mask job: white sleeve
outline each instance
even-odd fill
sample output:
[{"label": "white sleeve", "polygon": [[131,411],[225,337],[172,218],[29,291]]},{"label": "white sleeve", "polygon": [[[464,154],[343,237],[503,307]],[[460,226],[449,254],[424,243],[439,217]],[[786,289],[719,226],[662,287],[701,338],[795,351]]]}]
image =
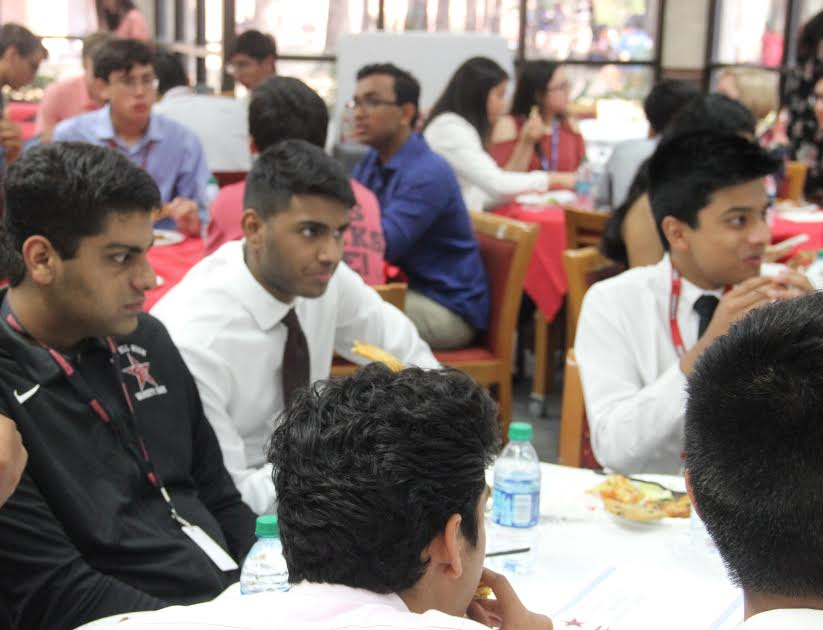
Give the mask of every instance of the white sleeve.
[{"label": "white sleeve", "polygon": [[196,383],[205,415],[213,428],[221,449],[225,466],[232,478],[244,502],[257,514],[264,514],[270,512],[274,506],[275,492],[271,474],[272,470],[270,463],[258,468],[248,466],[243,440],[229,412],[229,406],[234,384],[231,372],[221,356],[207,348],[192,346],[179,346],[180,351]]},{"label": "white sleeve", "polygon": [[648,321],[634,313],[626,313],[626,305],[611,304],[608,296],[595,285],[587,293],[584,299],[575,340],[575,351],[582,383],[594,454],[602,465],[626,473],[643,472],[651,461],[660,461],[662,454],[671,453],[671,459],[676,459],[682,446],[683,422],[686,400],[686,379],[677,361],[652,382],[644,383],[638,366],[640,361],[652,359],[653,348],[648,348],[649,356],[644,356],[630,341]]},{"label": "white sleeve", "polygon": [[548,188],[548,175],[542,171],[534,171],[526,173],[507,171],[499,167],[492,157],[484,150],[479,136],[476,131],[468,122],[456,115],[443,114],[434,121],[424,135],[433,150],[443,156],[449,163],[460,179],[471,183],[493,199],[493,203],[499,203],[513,198],[519,194],[530,192],[545,192]]},{"label": "white sleeve", "polygon": [[383,300],[375,290],[365,284],[359,275],[342,263],[336,272],[339,276],[337,287],[339,295],[334,343],[335,351],[347,359],[361,365],[367,363],[366,359],[351,352],[353,341],[358,340],[372,344],[385,350],[399,359],[404,365],[425,368],[440,368],[439,364],[428,345],[419,335],[415,326],[402,311]]}]

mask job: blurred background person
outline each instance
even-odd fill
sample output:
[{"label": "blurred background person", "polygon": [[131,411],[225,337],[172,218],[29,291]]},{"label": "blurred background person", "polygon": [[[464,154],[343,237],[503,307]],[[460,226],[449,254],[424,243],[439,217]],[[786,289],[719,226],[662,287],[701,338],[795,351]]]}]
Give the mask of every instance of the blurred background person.
[{"label": "blurred background person", "polygon": [[98,28],[112,33],[118,37],[145,40],[152,40],[146,18],[136,6],[132,0],[97,0]]},{"label": "blurred background person", "polygon": [[228,57],[230,61],[227,71],[242,85],[248,90],[252,90],[270,77],[276,74],[277,46],[273,37],[256,30],[247,30],[236,37],[230,48]]}]

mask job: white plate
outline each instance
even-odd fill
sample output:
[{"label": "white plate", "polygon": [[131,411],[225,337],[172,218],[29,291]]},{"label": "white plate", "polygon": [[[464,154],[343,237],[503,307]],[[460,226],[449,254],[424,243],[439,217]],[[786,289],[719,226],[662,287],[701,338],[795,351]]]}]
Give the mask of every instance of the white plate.
[{"label": "white plate", "polygon": [[173,230],[157,229],[153,229],[154,241],[153,245],[156,247],[176,244],[181,242],[185,239],[184,235],[179,232]]},{"label": "white plate", "polygon": [[782,215],[788,213],[812,213],[818,210],[817,204],[811,203],[800,203],[793,201],[785,201],[775,204],[775,210]]},{"label": "white plate", "polygon": [[561,205],[574,203],[578,198],[574,192],[566,190],[557,190],[543,193],[530,193],[518,195],[516,198],[517,203],[524,205],[553,205],[557,204]]},{"label": "white plate", "polygon": [[783,219],[790,221],[797,222],[816,223],[823,222],[823,212],[815,211],[810,212],[805,210],[795,209],[790,211],[780,213],[779,216]]}]

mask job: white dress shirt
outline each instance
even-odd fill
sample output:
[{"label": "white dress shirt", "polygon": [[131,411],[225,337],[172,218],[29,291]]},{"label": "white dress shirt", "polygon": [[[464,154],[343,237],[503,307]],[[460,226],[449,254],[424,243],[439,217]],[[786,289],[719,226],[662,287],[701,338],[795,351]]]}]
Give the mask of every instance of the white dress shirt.
[{"label": "white dress shirt", "polygon": [[739,630],[820,630],[823,626],[823,610],[797,608],[799,609],[777,609],[764,612],[751,617],[739,626]]},{"label": "white dress shirt", "polygon": [[484,626],[465,618],[451,616],[433,609],[421,614],[411,612],[400,597],[394,593],[384,594],[338,585],[301,582],[286,592],[266,592],[250,595],[224,594],[212,601],[190,606],[175,606],[152,612],[117,615],[85,626],[88,630],[112,627],[133,630],[146,630],[154,628],[174,628],[180,630],[375,630],[387,629],[422,630],[489,630]]},{"label": "white dress shirt", "polygon": [[225,464],[246,503],[259,514],[272,509],[274,498],[274,488],[266,455],[266,447],[277,417],[284,408],[282,385],[282,358],[288,329],[281,321],[290,308],[294,308],[309,346],[311,382],[328,378],[334,352],[362,365],[368,361],[351,353],[353,340],[369,342],[391,352],[405,364],[428,368],[440,367],[429,348],[403,313],[385,301],[345,264],[339,264],[323,296],[312,299],[297,297],[291,305],[278,301],[256,281],[243,260],[243,240],[225,244],[192,268],[180,283],[165,295],[151,310],[166,325],[195,379],[206,415],[215,431],[222,450]]},{"label": "white dress shirt", "polygon": [[466,207],[470,210],[485,210],[509,201],[520,194],[531,192],[545,192],[548,188],[548,173],[541,171],[534,171],[525,173],[508,171],[501,168],[485,150],[478,132],[466,119],[452,112],[446,112],[435,117],[425,129],[423,134],[431,149],[445,158],[455,172],[461,189]]},{"label": "white dress shirt", "polygon": [[[671,294],[671,263],[667,254],[657,265],[631,269],[615,277],[594,284],[585,295],[576,334],[575,348],[583,389],[594,454],[603,466],[625,473],[680,473],[683,446],[686,382],[672,338],[669,317],[669,302]],[[722,291],[704,291],[684,278],[676,317],[686,350],[697,344],[699,316],[692,307],[702,294],[722,295]]]},{"label": "white dress shirt", "polygon": [[212,95],[196,94],[188,87],[180,86],[167,91],[163,98],[153,106],[153,112],[162,114],[185,126],[195,133],[202,144],[209,168],[213,172],[225,172],[248,171],[251,165],[251,159],[247,118],[247,107],[242,103],[232,98]]}]

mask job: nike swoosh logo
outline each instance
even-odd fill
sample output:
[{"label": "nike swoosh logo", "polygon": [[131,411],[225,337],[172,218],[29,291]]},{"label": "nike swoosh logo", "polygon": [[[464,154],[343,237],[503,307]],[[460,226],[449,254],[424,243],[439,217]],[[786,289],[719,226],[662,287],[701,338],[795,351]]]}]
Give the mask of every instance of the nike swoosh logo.
[{"label": "nike swoosh logo", "polygon": [[13,393],[18,402],[21,404],[25,403],[28,400],[39,390],[41,384],[38,384],[29,390],[21,394],[15,389]]}]

